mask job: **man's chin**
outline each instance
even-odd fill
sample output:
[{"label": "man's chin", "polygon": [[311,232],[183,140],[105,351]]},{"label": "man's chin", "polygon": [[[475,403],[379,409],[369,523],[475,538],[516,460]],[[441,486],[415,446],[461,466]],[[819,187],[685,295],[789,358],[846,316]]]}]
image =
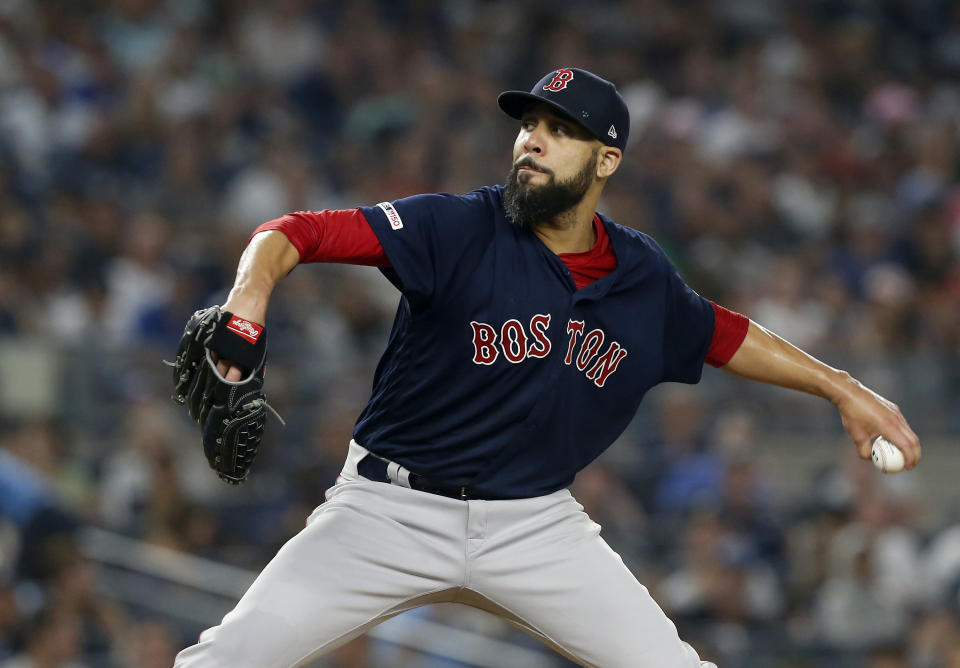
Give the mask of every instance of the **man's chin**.
[{"label": "man's chin", "polygon": [[522,170],[517,174],[517,182],[520,187],[527,188],[534,188],[543,186],[549,181],[549,177],[545,174],[541,172]]}]

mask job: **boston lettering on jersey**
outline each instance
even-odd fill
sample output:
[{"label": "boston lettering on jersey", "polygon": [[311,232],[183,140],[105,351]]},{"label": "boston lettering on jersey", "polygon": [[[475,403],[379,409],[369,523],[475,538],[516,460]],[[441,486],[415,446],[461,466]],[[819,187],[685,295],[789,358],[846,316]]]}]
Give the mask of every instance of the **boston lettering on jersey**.
[{"label": "boston lettering on jersey", "polygon": [[[502,354],[504,359],[511,363],[518,364],[529,358],[544,358],[551,352],[551,345],[547,332],[552,318],[550,314],[537,314],[531,318],[528,329],[517,319],[509,319],[498,329],[487,323],[472,321],[470,325],[473,331],[474,364],[493,365]],[[627,350],[615,341],[611,341],[603,354],[598,353],[604,343],[605,335],[602,329],[594,329],[582,338],[585,322],[581,321],[567,320],[566,331],[569,337],[564,363],[569,366],[573,364],[599,387],[603,387],[608,377],[615,372],[621,361],[627,354]],[[579,342],[578,354],[574,354]]]},{"label": "boston lettering on jersey", "polygon": [[512,225],[504,212],[501,186],[481,188],[466,195],[421,195],[360,209],[379,240],[391,266],[380,269],[402,294],[388,344],[375,372],[371,398],[357,421],[353,438],[368,449],[447,486],[468,486],[501,497],[528,497],[549,493],[570,485],[575,474],[617,439],[633,418],[643,395],[661,381],[698,382],[714,329],[713,305],[686,286],[652,238],[599,216],[616,258],[616,269],[579,290],[564,262],[548,249],[531,230]]}]

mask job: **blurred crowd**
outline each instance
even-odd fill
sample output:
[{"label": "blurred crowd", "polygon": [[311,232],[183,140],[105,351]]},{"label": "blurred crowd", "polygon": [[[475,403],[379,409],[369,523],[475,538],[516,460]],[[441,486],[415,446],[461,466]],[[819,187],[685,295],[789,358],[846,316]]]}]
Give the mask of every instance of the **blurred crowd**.
[{"label": "blurred crowd", "polygon": [[[103,585],[101,563],[84,548],[83,527],[98,526],[152,544],[257,571],[304,521],[338,471],[396,308],[397,294],[374,269],[323,265],[297,268],[270,304],[271,363],[266,389],[289,425],[269,424],[266,445],[248,485],[228,490],[206,468],[194,427],[171,405],[166,367],[189,313],[224,298],[249,233],[260,223],[293,210],[354,207],[428,191],[464,192],[505,179],[516,125],[495,106],[498,91],[528,87],[546,72],[563,65],[587,68],[617,83],[631,110],[632,126],[625,162],[606,188],[600,210],[655,237],[700,294],[744,313],[830,363],[863,371],[869,383],[903,405],[917,432],[955,439],[960,430],[960,7],[950,0],[528,0],[276,0],[1,0],[0,5],[0,341],[16,357],[39,346],[56,364],[49,406],[26,413],[0,405],[0,668],[163,666],[204,627],[152,601],[150,587],[125,601]],[[796,430],[843,444],[838,420],[812,403],[724,382],[709,370],[702,386],[669,388],[653,397],[615,451],[579,476],[573,491],[691,642],[722,667],[960,668],[960,513],[926,506],[929,491],[911,475],[880,477],[844,444],[828,465],[786,490],[791,471],[757,462],[777,431]],[[362,639],[322,665],[454,666],[395,653]],[[5,398],[34,381],[6,376]]]}]

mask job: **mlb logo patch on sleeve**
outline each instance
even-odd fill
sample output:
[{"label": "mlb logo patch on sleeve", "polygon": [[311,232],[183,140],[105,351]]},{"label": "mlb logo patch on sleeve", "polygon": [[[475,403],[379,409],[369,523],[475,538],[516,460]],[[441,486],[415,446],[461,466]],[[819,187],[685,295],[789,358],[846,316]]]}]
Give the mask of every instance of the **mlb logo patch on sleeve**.
[{"label": "mlb logo patch on sleeve", "polygon": [[388,202],[382,202],[376,205],[382,209],[385,214],[386,215],[392,229],[397,230],[403,228],[403,222],[397,210]]},{"label": "mlb logo patch on sleeve", "polygon": [[227,325],[227,329],[237,334],[242,337],[250,343],[255,344],[263,330],[263,327],[247,320],[241,318],[237,316],[233,316]]}]

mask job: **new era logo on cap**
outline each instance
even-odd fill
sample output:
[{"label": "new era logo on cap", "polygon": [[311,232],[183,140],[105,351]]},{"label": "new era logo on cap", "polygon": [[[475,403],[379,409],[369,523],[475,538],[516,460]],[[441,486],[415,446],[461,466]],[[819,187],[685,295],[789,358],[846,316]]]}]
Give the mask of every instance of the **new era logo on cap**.
[{"label": "new era logo on cap", "polygon": [[561,68],[548,73],[529,91],[507,91],[500,94],[498,104],[510,116],[520,119],[528,108],[535,103],[545,103],[588,130],[590,134],[603,143],[624,150],[628,139],[630,121],[628,109],[625,102],[613,84],[585,70],[574,68]]}]

